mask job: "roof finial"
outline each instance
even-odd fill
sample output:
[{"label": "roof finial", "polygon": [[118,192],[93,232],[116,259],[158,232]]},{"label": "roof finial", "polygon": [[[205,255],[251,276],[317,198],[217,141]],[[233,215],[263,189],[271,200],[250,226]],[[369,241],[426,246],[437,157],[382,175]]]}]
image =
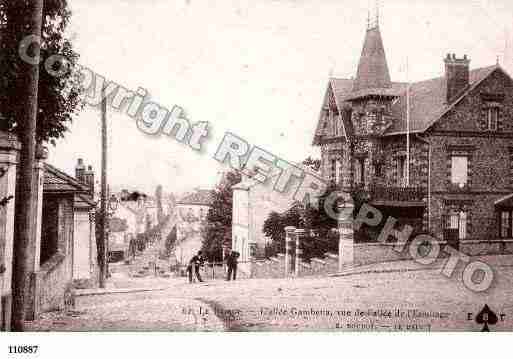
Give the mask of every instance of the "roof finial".
[{"label": "roof finial", "polygon": [[368,31],[371,27],[370,22],[370,9],[368,9],[367,24],[367,29]]},{"label": "roof finial", "polygon": [[496,65],[499,65],[500,63],[499,57],[501,56],[497,55],[496,58]]}]

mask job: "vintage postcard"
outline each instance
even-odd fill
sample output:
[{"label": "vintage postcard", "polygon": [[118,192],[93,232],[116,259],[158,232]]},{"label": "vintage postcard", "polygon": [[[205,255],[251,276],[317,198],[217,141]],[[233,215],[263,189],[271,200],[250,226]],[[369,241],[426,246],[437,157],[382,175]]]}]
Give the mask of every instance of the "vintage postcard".
[{"label": "vintage postcard", "polygon": [[[478,1],[223,0],[213,1],[185,0],[4,0],[0,2],[0,261],[1,327],[2,331],[297,332],[470,332],[513,331],[513,4],[510,0]],[[10,345],[9,354],[37,354],[37,345]]]}]

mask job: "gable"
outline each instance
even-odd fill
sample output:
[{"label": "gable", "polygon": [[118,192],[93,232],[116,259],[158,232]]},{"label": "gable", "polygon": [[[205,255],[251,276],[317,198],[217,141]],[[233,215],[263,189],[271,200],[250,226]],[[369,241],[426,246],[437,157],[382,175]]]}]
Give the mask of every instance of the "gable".
[{"label": "gable", "polygon": [[513,114],[513,82],[507,73],[499,67],[497,67],[472,88],[444,114],[441,117],[431,128],[432,131],[488,131],[488,125],[487,120],[489,106],[499,106],[497,125],[497,131],[513,132],[513,123],[509,120]]},{"label": "gable", "polygon": [[56,168],[46,163],[44,165],[45,170],[44,175],[43,191],[46,193],[89,193],[90,189],[85,185],[79,182],[74,178],[70,176]]},{"label": "gable", "polygon": [[[341,137],[347,139],[347,132],[342,119],[343,112],[342,108],[345,100],[351,92],[353,87],[353,80],[345,79],[340,79],[330,78],[325,94],[313,140],[313,145],[320,145],[322,139]],[[328,108],[342,116],[335,121],[339,127],[338,136],[335,131],[335,125],[333,116],[329,121],[327,118],[327,112]]]}]

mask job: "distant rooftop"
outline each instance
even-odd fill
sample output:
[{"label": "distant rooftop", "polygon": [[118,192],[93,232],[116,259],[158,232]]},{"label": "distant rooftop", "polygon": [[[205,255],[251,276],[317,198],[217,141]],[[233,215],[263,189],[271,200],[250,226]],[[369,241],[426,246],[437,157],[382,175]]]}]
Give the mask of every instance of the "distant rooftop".
[{"label": "distant rooftop", "polygon": [[212,204],[213,200],[213,191],[211,190],[203,190],[199,189],[201,190],[197,190],[193,193],[188,194],[186,195],[177,202],[177,204],[188,205],[202,205],[209,206]]}]

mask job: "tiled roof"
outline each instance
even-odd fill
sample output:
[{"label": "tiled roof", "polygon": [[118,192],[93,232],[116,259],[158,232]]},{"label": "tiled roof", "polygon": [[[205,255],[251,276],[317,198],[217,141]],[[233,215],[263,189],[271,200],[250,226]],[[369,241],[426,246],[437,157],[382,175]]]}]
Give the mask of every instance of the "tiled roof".
[{"label": "tiled roof", "polygon": [[196,192],[187,195],[177,202],[178,204],[193,205],[204,205],[208,206],[212,204],[213,198],[213,191],[211,190],[196,190]]},{"label": "tiled roof", "polygon": [[84,195],[77,195],[75,196],[74,207],[77,209],[89,209],[96,206],[96,202],[90,197],[92,196]]},{"label": "tiled roof", "polygon": [[[412,83],[410,87],[410,132],[423,132],[426,130],[473,89],[500,66],[495,65],[493,66],[475,69],[470,71],[469,76],[469,87],[456,100],[451,103],[447,103],[446,98],[447,84],[446,77],[441,77],[419,82]],[[407,110],[406,89],[395,104],[392,109],[393,114],[396,119],[392,127],[388,130],[388,134],[400,134],[406,132],[406,118]]]},{"label": "tiled roof", "polygon": [[353,85],[353,91],[357,92],[366,89],[384,89],[392,87],[382,39],[378,26],[367,30],[361,55],[357,71],[357,75]]},{"label": "tiled roof", "polygon": [[74,178],[70,176],[51,165],[45,162],[44,167],[45,170],[44,177],[43,191],[47,193],[89,193],[90,189],[85,185],[79,182]]},{"label": "tiled roof", "polygon": [[[496,70],[501,68],[497,65],[475,69],[470,71],[469,78],[469,87],[456,100],[449,104],[446,101],[446,78],[442,77],[411,83],[410,88],[410,132],[424,132],[449,110],[470,92],[474,88]],[[387,131],[386,135],[392,135],[401,134],[406,132],[406,103],[407,83],[393,82],[389,91],[396,94],[398,98],[392,107],[394,122],[390,129]],[[330,78],[329,83],[335,96],[337,106],[341,112],[346,102],[354,97],[352,87],[354,80],[348,79]],[[318,144],[318,136],[322,121],[320,120],[318,124],[314,141],[314,145]],[[352,127],[351,124],[344,121],[344,125],[349,131]]]}]

